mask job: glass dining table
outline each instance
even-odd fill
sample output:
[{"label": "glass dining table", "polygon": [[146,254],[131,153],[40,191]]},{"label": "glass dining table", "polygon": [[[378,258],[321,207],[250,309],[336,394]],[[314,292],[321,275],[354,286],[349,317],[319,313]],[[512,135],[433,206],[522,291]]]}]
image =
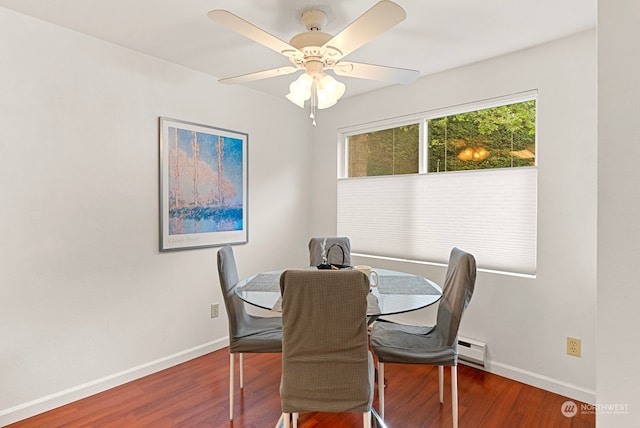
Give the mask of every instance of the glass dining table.
[{"label": "glass dining table", "polygon": [[[378,275],[378,282],[377,286],[372,287],[368,297],[367,315],[375,319],[379,316],[403,313],[413,311],[427,307],[437,302],[441,298],[442,290],[440,286],[430,279],[417,275],[391,270],[374,268]],[[285,270],[280,270],[256,274],[242,279],[235,287],[236,294],[244,301],[256,307],[281,312],[281,299],[279,282],[280,274]],[[307,269],[316,269],[314,266]]]}]

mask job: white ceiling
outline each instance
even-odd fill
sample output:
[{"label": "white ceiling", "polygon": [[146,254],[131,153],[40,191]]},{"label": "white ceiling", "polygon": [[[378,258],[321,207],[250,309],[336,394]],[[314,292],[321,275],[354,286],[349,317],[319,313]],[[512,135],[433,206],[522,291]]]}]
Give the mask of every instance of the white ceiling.
[{"label": "white ceiling", "polygon": [[[331,34],[337,33],[375,4],[376,0],[108,0],[0,0],[0,6],[29,15],[220,78],[233,76],[290,65],[288,59],[208,19],[207,12],[213,9],[226,9],[287,42],[296,34],[305,30],[299,19],[303,11],[311,8],[324,10],[330,21],[322,30]],[[348,56],[344,60],[420,70],[422,76],[525,48],[592,28],[596,25],[596,0],[394,0],[407,11],[407,19]],[[251,88],[278,96],[284,96],[296,75],[288,75],[246,84]],[[345,97],[383,87],[390,83],[339,77],[347,86]]]}]

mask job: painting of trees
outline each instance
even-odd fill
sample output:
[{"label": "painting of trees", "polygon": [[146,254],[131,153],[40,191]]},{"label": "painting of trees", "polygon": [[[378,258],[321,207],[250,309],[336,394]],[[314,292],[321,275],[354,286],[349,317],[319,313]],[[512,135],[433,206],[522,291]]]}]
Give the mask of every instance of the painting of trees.
[{"label": "painting of trees", "polygon": [[195,233],[242,229],[242,142],[236,139],[184,129],[169,128],[169,167],[168,171],[169,183],[169,234]]}]

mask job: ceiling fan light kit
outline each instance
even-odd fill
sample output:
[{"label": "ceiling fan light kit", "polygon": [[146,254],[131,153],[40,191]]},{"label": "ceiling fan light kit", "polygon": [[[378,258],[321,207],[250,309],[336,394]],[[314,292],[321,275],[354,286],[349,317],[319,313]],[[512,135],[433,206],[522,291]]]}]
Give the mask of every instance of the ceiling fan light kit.
[{"label": "ceiling fan light kit", "polygon": [[[305,65],[305,72],[289,86],[290,91],[286,98],[303,109],[305,101],[311,100],[312,114],[314,108],[323,109],[335,105],[345,92],[345,85],[324,72],[324,66],[322,61],[308,61]],[[314,98],[311,94],[315,94]]]},{"label": "ceiling fan light kit", "polygon": [[284,67],[221,79],[220,83],[243,83],[292,73],[304,69],[303,74],[290,84],[286,98],[303,109],[307,100],[310,100],[311,117],[315,126],[315,110],[331,107],[342,97],[346,90],[345,86],[324,71],[331,70],[336,74],[342,76],[394,82],[407,84],[415,80],[419,74],[417,70],[341,61],[344,57],[402,21],[406,18],[406,13],[400,6],[390,0],[381,0],[335,36],[321,31],[328,19],[326,12],[319,10],[308,10],[303,13],[301,19],[307,31],[296,35],[287,43],[226,10],[213,10],[208,13],[209,18],[252,40],[257,42],[287,57],[294,67]]}]

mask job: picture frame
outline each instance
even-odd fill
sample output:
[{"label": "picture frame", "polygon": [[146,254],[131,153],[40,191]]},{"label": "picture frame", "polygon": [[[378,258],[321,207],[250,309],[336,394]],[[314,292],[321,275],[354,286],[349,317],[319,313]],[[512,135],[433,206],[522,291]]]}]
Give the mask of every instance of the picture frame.
[{"label": "picture frame", "polygon": [[248,243],[248,136],[249,134],[160,116],[159,127],[160,252]]}]

